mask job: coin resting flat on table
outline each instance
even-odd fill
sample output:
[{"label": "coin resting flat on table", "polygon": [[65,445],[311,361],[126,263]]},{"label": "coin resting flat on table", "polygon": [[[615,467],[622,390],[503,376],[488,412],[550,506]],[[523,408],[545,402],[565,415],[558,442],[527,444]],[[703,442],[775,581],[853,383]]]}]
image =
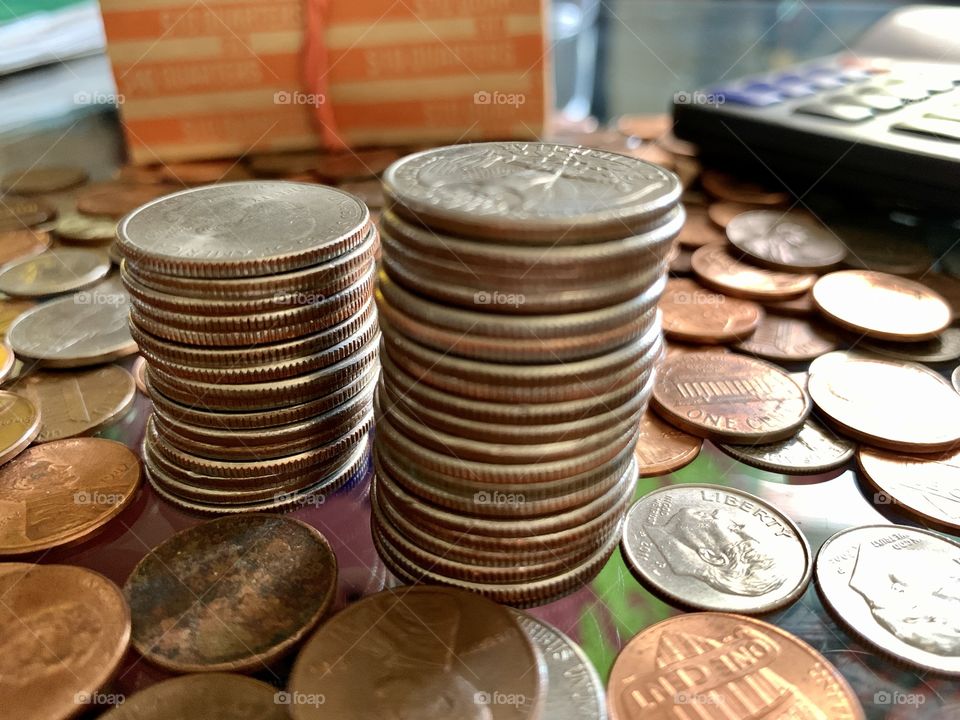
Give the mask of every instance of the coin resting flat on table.
[{"label": "coin resting flat on table", "polygon": [[730,295],[760,301],[789,299],[803,294],[812,288],[817,279],[815,275],[807,273],[792,273],[771,270],[747,264],[737,258],[737,252],[727,242],[703,246],[694,252],[691,262],[695,275],[703,284]]},{"label": "coin resting flat on table", "polygon": [[74,291],[93,285],[105,277],[110,270],[110,262],[106,254],[93,249],[75,248],[59,248],[33,256],[15,261],[0,268],[0,291],[12,297],[42,297]]},{"label": "coin resting flat on table", "polygon": [[764,313],[760,305],[751,301],[727,296],[705,288],[692,280],[684,279],[669,279],[658,305],[663,315],[662,319],[664,334],[670,339],[698,343],[728,342],[750,336],[762,321]]},{"label": "coin resting flat on table", "polygon": [[813,220],[808,214],[800,212],[769,210],[744,212],[731,219],[726,226],[726,236],[735,247],[757,263],[776,269],[794,272],[815,272],[829,269],[840,263],[847,254],[845,246],[831,231]]}]

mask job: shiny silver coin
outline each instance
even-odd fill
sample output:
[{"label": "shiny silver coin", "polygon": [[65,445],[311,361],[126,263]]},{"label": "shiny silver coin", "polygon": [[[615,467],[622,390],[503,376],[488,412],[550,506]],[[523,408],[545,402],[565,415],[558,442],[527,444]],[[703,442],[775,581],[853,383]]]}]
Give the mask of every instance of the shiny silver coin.
[{"label": "shiny silver coin", "polygon": [[868,525],[840,531],[824,543],[816,559],[816,582],[825,606],[855,634],[881,651],[911,665],[939,673],[960,676],[960,544],[927,530],[897,525]]},{"label": "shiny silver coin", "polygon": [[713,611],[759,614],[790,604],[803,594],[811,578],[812,560],[810,547],[800,530],[786,515],[763,499],[732,488],[715,485],[681,485],[662,488],[646,495],[636,502],[627,514],[622,543],[623,554],[628,564],[642,582],[652,590],[684,606]]},{"label": "shiny silver coin", "polygon": [[717,446],[724,452],[740,462],[766,471],[791,475],[804,475],[824,473],[844,465],[852,459],[856,448],[855,443],[840,436],[813,420],[808,418],[797,434],[785,440],[770,444],[742,445],[721,443]]},{"label": "shiny silver coin", "polygon": [[726,227],[727,237],[736,248],[758,263],[775,269],[800,272],[821,271],[827,270],[839,264],[847,255],[847,249],[834,233],[818,223],[805,213],[776,210],[756,210],[742,213],[733,218]]}]

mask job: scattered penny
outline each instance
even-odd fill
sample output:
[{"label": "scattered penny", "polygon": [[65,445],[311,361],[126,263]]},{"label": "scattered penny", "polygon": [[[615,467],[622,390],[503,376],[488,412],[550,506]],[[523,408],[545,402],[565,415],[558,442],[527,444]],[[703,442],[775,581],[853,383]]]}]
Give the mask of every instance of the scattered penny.
[{"label": "scattered penny", "polygon": [[676,355],[695,353],[729,353],[730,351],[728,347],[721,345],[700,345],[675,342],[665,342],[666,351],[665,356],[668,357]]},{"label": "scattered penny", "polygon": [[676,252],[672,256],[669,262],[669,272],[674,275],[688,275],[692,274],[692,250],[688,248],[675,245]]},{"label": "scattered penny", "polygon": [[37,255],[50,248],[51,239],[48,232],[37,230],[22,229],[20,230],[11,230],[0,232],[0,266],[5,265],[10,262]]},{"label": "scattered penny", "polygon": [[659,304],[662,314],[662,322],[664,333],[668,339],[694,343],[720,344],[749,336],[761,322],[763,311],[759,305],[751,301],[730,297],[707,289],[692,280],[684,279],[669,279]]},{"label": "scattered penny", "polygon": [[708,218],[706,210],[702,207],[694,205],[685,205],[686,217],[684,224],[676,240],[682,245],[689,248],[696,248],[706,245],[725,242],[725,236]]},{"label": "scattered penny", "polygon": [[774,271],[749,265],[738,260],[730,253],[730,246],[726,243],[718,243],[702,247],[695,251],[691,261],[694,272],[702,283],[733,296],[762,301],[787,299],[801,295],[811,289],[817,280],[817,276],[812,274],[800,274]]},{"label": "scattered penny", "polygon": [[138,458],[122,443],[98,438],[74,438],[33,446],[0,468],[0,491],[4,500],[0,503],[0,556],[23,554],[82,541],[99,530],[131,502],[139,485],[140,465]]},{"label": "scattered penny", "polygon": [[44,253],[12,262],[0,269],[0,291],[12,297],[34,298],[66,293],[88,287],[102,280],[110,270],[110,262],[106,254],[93,249],[61,247]]},{"label": "scattered penny", "polygon": [[261,670],[292,650],[317,624],[332,604],[337,582],[337,562],[332,550],[320,531],[297,520],[269,515],[252,514],[220,518],[181,531],[154,548],[134,569],[123,587],[133,616],[132,644],[147,660],[172,672]]},{"label": "scattered penny", "polygon": [[24,195],[36,195],[56,192],[80,185],[87,181],[88,176],[85,170],[75,167],[35,167],[15,171],[4,175],[0,182],[0,188],[6,192]]},{"label": "scattered penny", "polygon": [[740,462],[766,471],[788,475],[805,475],[825,473],[845,465],[852,459],[856,446],[853,442],[835,434],[831,430],[808,418],[797,434],[785,440],[770,444],[740,445],[720,443],[717,447]]},{"label": "scattered penny", "polygon": [[914,281],[884,273],[860,270],[848,270],[831,273],[819,279],[813,289],[814,303],[827,318],[845,328],[880,340],[913,341],[932,339],[951,324],[953,317],[952,311],[946,300],[925,286]]},{"label": "scattered penny", "polygon": [[[626,644],[615,659],[607,685],[607,699],[611,720],[640,720],[657,717],[681,718],[708,717],[709,708],[722,706],[724,718],[773,718],[789,713],[840,720],[863,720],[865,716],[855,693],[843,677],[824,656],[792,634],[771,624],[738,614],[703,612],[677,615],[645,628]],[[747,655],[751,658],[733,670],[727,664]],[[726,669],[710,672],[714,662]],[[704,713],[692,714],[705,707]]]},{"label": "scattered penny", "polygon": [[125,654],[130,636],[130,613],[119,588],[104,576],[85,568],[63,565],[38,565],[23,563],[2,563],[0,569],[0,633],[4,640],[4,651],[0,657],[0,704],[6,717],[18,720],[65,720],[85,711],[95,694],[103,690],[117,670]]},{"label": "scattered penny", "polygon": [[905,361],[933,364],[949,362],[960,358],[960,328],[950,327],[931,340],[911,342],[878,341],[865,338],[859,342],[859,348],[883,356]]},{"label": "scattered penny", "polygon": [[387,148],[357,149],[322,156],[319,166],[315,171],[316,175],[322,180],[329,182],[337,183],[348,180],[355,180],[379,176],[394,162],[402,156],[398,151]]},{"label": "scattered penny", "polygon": [[178,187],[166,185],[133,185],[121,182],[109,182],[90,186],[77,193],[76,206],[80,213],[96,216],[107,216],[117,220],[137,208],[161,196],[178,189]]},{"label": "scattered penny", "polygon": [[810,403],[803,389],[784,371],[769,363],[738,354],[697,353],[667,357],[660,366],[651,400],[652,406],[664,419],[683,430],[699,437],[734,443],[775,442],[791,436],[800,428],[810,411]]},{"label": "scattered penny", "polygon": [[812,360],[823,354],[837,349],[839,345],[839,337],[830,329],[802,318],[797,318],[769,313],[764,316],[753,334],[737,343],[735,347],[741,351],[775,362],[800,362]]},{"label": "scattered penny", "polygon": [[756,210],[767,209],[764,205],[726,201],[711,202],[707,209],[708,216],[713,223],[721,228],[726,228],[733,219],[743,213]]},{"label": "scattered penny", "polygon": [[806,213],[774,210],[761,210],[741,213],[726,225],[726,235],[732,245],[758,263],[769,268],[794,272],[819,272],[833,268],[846,257],[847,250],[838,238],[829,230],[813,220]]},{"label": "scattered penny", "polygon": [[807,292],[797,297],[786,300],[772,301],[767,301],[763,303],[764,307],[768,310],[776,314],[794,317],[808,317],[817,313],[811,293]]},{"label": "scattered penny", "polygon": [[306,151],[264,154],[254,156],[247,158],[247,165],[254,174],[259,177],[285,177],[309,173],[318,169],[322,162],[324,156],[317,150],[308,150]]},{"label": "scattered penny", "polygon": [[651,477],[665,475],[681,469],[696,459],[702,449],[702,439],[679,430],[661,420],[649,410],[641,418],[635,451],[640,477]]},{"label": "scattered penny", "polygon": [[54,207],[42,199],[11,196],[7,195],[0,198],[0,231],[23,230],[45,223],[55,217],[57,212]]},{"label": "scattered penny", "polygon": [[193,186],[250,179],[253,175],[237,160],[216,160],[168,163],[161,166],[161,173],[168,181],[178,183],[187,186]]},{"label": "scattered penny", "polygon": [[831,353],[834,357],[828,362],[821,360],[811,366],[808,389],[813,401],[824,416],[845,434],[872,445],[903,452],[939,452],[949,450],[960,445],[960,395],[952,391],[950,384],[936,373],[920,365],[841,353]]},{"label": "scattered penny", "polygon": [[705,169],[701,176],[701,183],[705,191],[718,200],[767,206],[787,203],[791,197],[786,192],[772,190],[758,183],[741,179],[730,174],[713,169]]},{"label": "scattered penny", "polygon": [[924,275],[920,278],[920,282],[944,298],[952,308],[954,324],[960,319],[960,280],[940,273],[931,272]]},{"label": "scattered penny", "polygon": [[[7,391],[0,391],[0,464],[8,462],[25,450],[37,436],[40,430],[40,417],[39,410],[35,404],[25,397],[16,393]],[[2,524],[0,524],[0,532],[2,532]]]},{"label": "scattered penny", "polygon": [[115,174],[115,178],[120,181],[130,184],[163,184],[168,182],[165,176],[161,165],[155,164],[153,165],[125,165],[119,168]]},{"label": "scattered penny", "polygon": [[146,360],[142,356],[138,356],[134,362],[132,369],[132,374],[137,388],[144,396],[149,397],[149,393],[147,389],[145,376],[147,367]]}]

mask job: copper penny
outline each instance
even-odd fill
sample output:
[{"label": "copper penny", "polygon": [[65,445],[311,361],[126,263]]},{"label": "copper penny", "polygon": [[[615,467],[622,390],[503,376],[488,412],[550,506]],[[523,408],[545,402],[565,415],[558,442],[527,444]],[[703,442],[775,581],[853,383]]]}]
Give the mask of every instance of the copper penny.
[{"label": "copper penny", "polygon": [[669,133],[673,126],[673,121],[669,114],[663,113],[655,114],[630,114],[619,117],[616,122],[616,127],[618,131],[625,135],[637,137],[644,140],[655,140]]},{"label": "copper penny", "polygon": [[954,278],[944,274],[931,272],[923,275],[920,281],[925,285],[944,298],[952,308],[954,323],[960,320],[960,281]]},{"label": "copper penny", "polygon": [[5,175],[0,181],[0,188],[6,192],[24,195],[34,195],[57,192],[85,183],[88,178],[86,171],[77,167],[36,167],[14,171]]},{"label": "copper penny", "polygon": [[84,371],[64,372],[41,371],[27,377],[16,385],[15,390],[31,400],[40,411],[41,419],[41,429],[35,441],[44,442],[93,433],[115,421],[131,408],[135,394],[134,378],[124,369],[114,364]]},{"label": "copper penny", "polygon": [[653,408],[670,423],[699,437],[737,443],[760,442],[775,442],[791,436],[800,428],[810,411],[810,402],[804,390],[784,371],[774,365],[738,354],[699,353],[668,357],[660,366],[651,400]]},{"label": "copper penny", "polygon": [[691,344],[676,342],[665,343],[665,357],[670,357],[676,355],[695,353],[726,353],[730,352],[728,347],[720,345],[707,345]]},{"label": "copper penny", "polygon": [[279,153],[259,154],[247,158],[247,165],[253,173],[259,177],[286,177],[306,175],[318,168],[323,160],[323,156],[320,151],[313,149],[304,151]]},{"label": "copper penny", "polygon": [[0,198],[0,231],[22,230],[39,225],[55,217],[57,213],[56,209],[46,201],[38,198],[30,198],[7,195]]},{"label": "copper penny", "polygon": [[43,252],[49,247],[51,240],[48,232],[37,230],[22,229],[0,232],[0,266],[13,261],[37,255]]},{"label": "copper penny", "polygon": [[713,612],[677,615],[644,629],[627,643],[613,663],[607,689],[607,700],[612,720],[637,720],[662,717],[773,718],[801,717],[837,720],[863,720],[864,714],[855,694],[841,674],[820,653],[789,632],[762,621],[740,615]]},{"label": "copper penny", "polygon": [[813,289],[813,300],[820,311],[830,320],[847,329],[882,340],[915,341],[931,339],[951,324],[953,317],[952,309],[941,296],[920,283],[888,274],[862,270],[849,270],[828,274],[817,281]]},{"label": "copper penny", "polygon": [[841,353],[833,353],[811,366],[807,389],[820,412],[844,433],[869,444],[897,451],[921,453],[947,451],[960,445],[960,395],[953,391],[949,383],[936,373],[920,365]]},{"label": "copper penny", "polygon": [[171,182],[189,186],[244,180],[252,177],[251,173],[237,160],[209,160],[205,161],[167,163],[161,166],[161,174]]},{"label": "copper penny", "polygon": [[765,209],[765,206],[761,205],[728,201],[712,202],[707,209],[708,216],[712,222],[721,228],[726,228],[732,219],[743,213],[755,210]]},{"label": "copper penny", "polygon": [[173,672],[233,670],[257,672],[289,652],[310,632],[331,606],[337,584],[337,562],[331,547],[319,531],[297,520],[271,515],[252,514],[215,519],[180,532],[153,549],[135,568],[123,586],[133,617],[132,645],[148,660]]},{"label": "copper penny", "polygon": [[114,175],[115,179],[130,184],[161,184],[167,182],[166,178],[163,173],[162,165],[154,164],[152,165],[125,165],[120,167]]},{"label": "copper penny", "polygon": [[786,300],[772,301],[767,301],[763,303],[764,307],[771,312],[781,315],[793,317],[809,317],[818,313],[812,297],[812,293],[808,292],[797,297]]},{"label": "copper penny", "polygon": [[640,431],[634,453],[637,460],[640,477],[651,477],[664,475],[677,471],[694,461],[700,453],[702,446],[702,439],[679,430],[661,420],[654,414],[648,410],[640,420]]},{"label": "copper penny", "polygon": [[761,306],[751,301],[730,297],[707,289],[690,279],[669,279],[659,303],[664,333],[668,339],[696,343],[725,343],[749,336],[761,322],[764,314]]},{"label": "copper penny", "polygon": [[149,393],[147,389],[145,376],[147,365],[145,358],[139,355],[135,360],[131,371],[137,388],[145,396],[149,397]]},{"label": "copper penny", "polygon": [[725,242],[702,247],[695,251],[691,261],[694,272],[702,283],[730,295],[757,300],[780,300],[799,296],[811,289],[817,280],[817,276],[812,274],[800,274],[774,271],[749,265],[738,260],[730,251],[730,246]]},{"label": "copper penny", "polygon": [[339,720],[365,720],[378,717],[414,717],[426,720],[481,718],[492,720],[531,720],[539,716],[546,691],[546,666],[510,610],[473,593],[449,588],[416,586],[395,588],[365,598],[347,607],[324,624],[303,647],[290,673],[288,690],[292,695],[325,697],[322,707],[298,703],[289,705],[293,720],[308,720],[335,717]]},{"label": "copper penny", "polygon": [[[264,682],[240,675],[225,673],[203,673],[174,678],[155,684],[137,693],[101,716],[101,720],[182,720],[187,717],[199,720],[290,720],[286,706],[294,702],[294,696]],[[303,702],[322,703],[322,698],[296,698]]]},{"label": "copper penny", "polygon": [[121,182],[109,182],[89,186],[77,194],[76,205],[79,212],[89,215],[110,217],[118,219],[147,203],[179,188],[166,185],[133,185]]},{"label": "copper penny", "polygon": [[321,180],[337,183],[348,180],[355,180],[378,176],[382,173],[394,162],[402,156],[397,150],[385,148],[359,149],[321,156],[319,167],[314,171]]},{"label": "copper penny", "polygon": [[0,503],[0,555],[16,555],[73,543],[86,538],[100,529],[132,501],[140,481],[140,462],[124,444],[100,438],[79,438],[56,441],[32,447],[0,469],[0,491],[4,500]]},{"label": "copper penny", "polygon": [[756,330],[750,337],[740,341],[735,347],[743,352],[776,362],[801,362],[810,360],[837,349],[839,342],[838,336],[830,329],[801,318],[795,318],[769,313],[764,316]]},{"label": "copper penny", "polygon": [[760,184],[740,179],[730,174],[713,169],[705,169],[701,177],[701,183],[705,191],[715,198],[721,200],[767,206],[787,203],[791,197],[786,192],[772,190]]},{"label": "copper penny", "polygon": [[128,646],[131,627],[129,609],[118,587],[102,575],[84,568],[62,565],[37,565],[22,563],[2,563],[0,567],[0,633],[4,640],[4,651],[0,657],[0,704],[6,717],[22,720],[64,720],[84,712],[116,672]]},{"label": "copper penny", "polygon": [[723,232],[716,227],[708,217],[706,209],[700,206],[685,204],[686,217],[684,224],[676,240],[682,245],[689,248],[696,248],[706,245],[717,243],[722,243],[726,240]]},{"label": "copper penny", "polygon": [[841,262],[847,253],[846,247],[832,232],[811,218],[807,213],[776,210],[761,210],[741,213],[726,225],[726,236],[735,247],[757,263],[770,268],[795,272],[815,272],[831,269]]},{"label": "copper penny", "polygon": [[0,464],[7,462],[26,449],[38,434],[40,430],[40,412],[38,407],[26,397],[9,391],[0,391]]}]

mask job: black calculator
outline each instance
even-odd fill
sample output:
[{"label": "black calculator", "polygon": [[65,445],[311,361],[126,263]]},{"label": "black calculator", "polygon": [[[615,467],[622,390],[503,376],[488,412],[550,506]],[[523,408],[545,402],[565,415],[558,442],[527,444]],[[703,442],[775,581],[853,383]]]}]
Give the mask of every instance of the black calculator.
[{"label": "black calculator", "polygon": [[[673,99],[674,134],[699,145],[701,156],[709,162],[761,175],[773,176],[799,197],[813,187],[842,198],[858,198],[879,204],[960,211],[960,58],[942,51],[937,36],[960,28],[960,8],[935,8],[947,14],[929,17],[930,6],[894,12],[865,34],[863,41],[849,51],[784,69],[709,86],[694,92],[678,92]],[[933,57],[903,57],[909,51]],[[929,16],[917,18],[925,9]]]}]

